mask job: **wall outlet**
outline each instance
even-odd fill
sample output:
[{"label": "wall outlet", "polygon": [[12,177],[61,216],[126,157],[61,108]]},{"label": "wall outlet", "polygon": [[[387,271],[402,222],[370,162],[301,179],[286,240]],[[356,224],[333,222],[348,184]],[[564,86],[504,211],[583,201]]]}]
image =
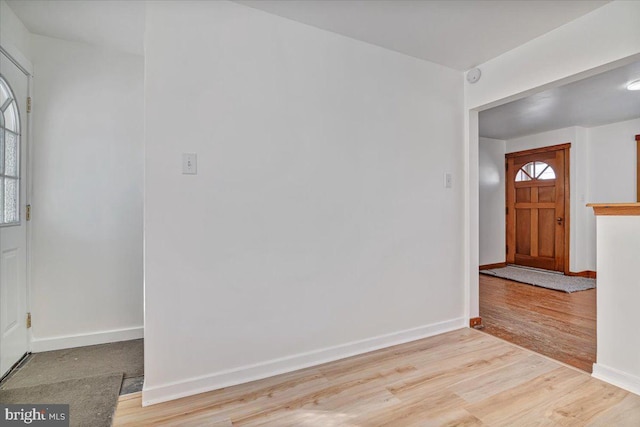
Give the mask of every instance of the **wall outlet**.
[{"label": "wall outlet", "polygon": [[194,175],[197,174],[197,154],[193,153],[183,153],[182,158],[182,174],[190,174]]}]

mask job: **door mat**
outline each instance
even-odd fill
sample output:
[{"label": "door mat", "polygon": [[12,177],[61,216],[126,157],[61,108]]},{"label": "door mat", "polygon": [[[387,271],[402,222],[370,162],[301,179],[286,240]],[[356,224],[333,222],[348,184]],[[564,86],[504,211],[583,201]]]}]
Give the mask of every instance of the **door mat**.
[{"label": "door mat", "polygon": [[0,385],[0,389],[25,387],[117,372],[124,372],[124,378],[132,378],[144,375],[143,339],[134,340],[37,353],[31,355],[25,363],[21,366]]},{"label": "door mat", "polygon": [[510,265],[506,267],[486,270],[481,270],[480,273],[536,286],[570,293],[580,291],[596,288],[596,279],[587,278],[572,276],[567,276],[560,274],[518,267]]}]

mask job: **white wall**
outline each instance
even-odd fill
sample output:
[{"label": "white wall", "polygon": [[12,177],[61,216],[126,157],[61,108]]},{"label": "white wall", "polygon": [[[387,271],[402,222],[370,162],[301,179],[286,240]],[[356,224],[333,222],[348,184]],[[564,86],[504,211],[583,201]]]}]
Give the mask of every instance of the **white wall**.
[{"label": "white wall", "polygon": [[629,202],[635,202],[637,197],[636,188],[636,155],[637,145],[635,141],[635,135],[640,135],[640,118],[598,127],[590,128],[588,133],[589,161],[589,177],[590,189],[589,202],[596,203]]},{"label": "white wall", "polygon": [[[589,193],[588,202],[595,203],[635,202],[637,197],[636,188],[636,154],[637,146],[634,136],[640,134],[640,119],[636,119],[588,129],[588,171]],[[589,254],[591,264],[596,265],[596,217],[592,214],[587,217],[587,229],[590,248],[594,248]]]},{"label": "white wall", "polygon": [[[462,75],[458,72],[230,2],[149,2],[146,27],[145,330],[145,404],[258,378],[463,326],[462,245]],[[181,175],[182,152],[198,153],[198,176]],[[443,172],[453,173],[453,189],[444,189]]]},{"label": "white wall", "polygon": [[506,239],[505,214],[505,161],[506,145],[504,140],[485,138],[480,138],[479,143],[479,213],[480,227],[479,242],[480,246],[479,259],[479,265],[493,264],[505,262],[505,243]]},{"label": "white wall", "polygon": [[467,288],[465,304],[471,317],[478,315],[479,303],[478,275],[479,251],[478,154],[478,109],[484,109],[571,81],[626,63],[630,63],[640,57],[640,28],[637,24],[637,18],[640,14],[640,2],[615,1],[487,62],[478,66],[482,71],[482,78],[475,84],[465,83],[465,153],[465,217],[464,221],[465,241],[465,280]]},{"label": "white wall", "polygon": [[32,52],[35,72],[33,118],[32,273],[33,350],[38,351],[142,336],[143,312],[142,236],[143,180],[143,57],[102,50],[98,47],[33,35]]},{"label": "white wall", "polygon": [[[500,104],[505,99],[516,99],[530,93],[537,93],[544,87],[555,87],[554,83],[564,79],[573,81],[590,74],[594,74],[599,68],[610,69],[610,64],[640,54],[640,28],[637,23],[640,12],[640,1],[614,1],[535,39],[480,65],[482,77],[477,84],[466,84],[466,99],[468,108],[475,109],[496,103]],[[626,63],[633,62],[630,58]]]},{"label": "white wall", "polygon": [[637,331],[638,302],[640,298],[640,286],[638,286],[640,250],[640,216],[597,216],[598,258],[597,319],[597,335],[598,339],[597,360],[593,367],[594,376],[622,387],[640,395],[640,335]]},{"label": "white wall", "polygon": [[595,243],[592,238],[595,234],[595,230],[589,229],[593,215],[593,210],[585,205],[590,201],[588,158],[589,154],[588,147],[588,129],[583,127],[575,127],[576,134],[575,141],[572,145],[570,179],[570,217],[572,230],[570,244],[570,269],[574,272],[592,271],[596,270],[595,255],[596,250]]},{"label": "white wall", "polygon": [[[31,44],[30,39],[31,35],[27,29],[18,17],[14,13],[4,0],[0,0],[0,45],[10,53],[16,59],[20,60],[24,58],[29,62],[31,58]],[[21,63],[24,68],[28,65]]]}]

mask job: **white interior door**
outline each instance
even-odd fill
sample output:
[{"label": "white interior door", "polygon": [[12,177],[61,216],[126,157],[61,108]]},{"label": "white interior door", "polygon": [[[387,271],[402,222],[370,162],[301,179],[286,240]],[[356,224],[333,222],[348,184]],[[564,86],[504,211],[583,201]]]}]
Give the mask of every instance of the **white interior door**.
[{"label": "white interior door", "polygon": [[27,113],[26,108],[29,79],[1,50],[0,52],[0,243],[0,377],[7,373],[11,368],[28,350],[28,341],[26,320],[27,310],[27,272],[26,193],[27,186],[25,180],[26,171]]}]

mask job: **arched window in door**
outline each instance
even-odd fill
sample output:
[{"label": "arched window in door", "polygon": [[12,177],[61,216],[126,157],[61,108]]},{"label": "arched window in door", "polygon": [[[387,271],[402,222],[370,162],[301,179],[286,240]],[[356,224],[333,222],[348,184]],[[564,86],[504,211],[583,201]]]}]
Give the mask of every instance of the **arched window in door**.
[{"label": "arched window in door", "polygon": [[20,118],[17,103],[11,89],[4,78],[0,74],[0,225],[8,225],[20,223],[19,207],[20,167],[19,159],[20,155]]},{"label": "arched window in door", "polygon": [[516,174],[515,181],[517,182],[537,180],[551,180],[556,178],[555,172],[551,166],[544,162],[537,161],[535,162],[530,162],[521,167],[519,171]]}]

